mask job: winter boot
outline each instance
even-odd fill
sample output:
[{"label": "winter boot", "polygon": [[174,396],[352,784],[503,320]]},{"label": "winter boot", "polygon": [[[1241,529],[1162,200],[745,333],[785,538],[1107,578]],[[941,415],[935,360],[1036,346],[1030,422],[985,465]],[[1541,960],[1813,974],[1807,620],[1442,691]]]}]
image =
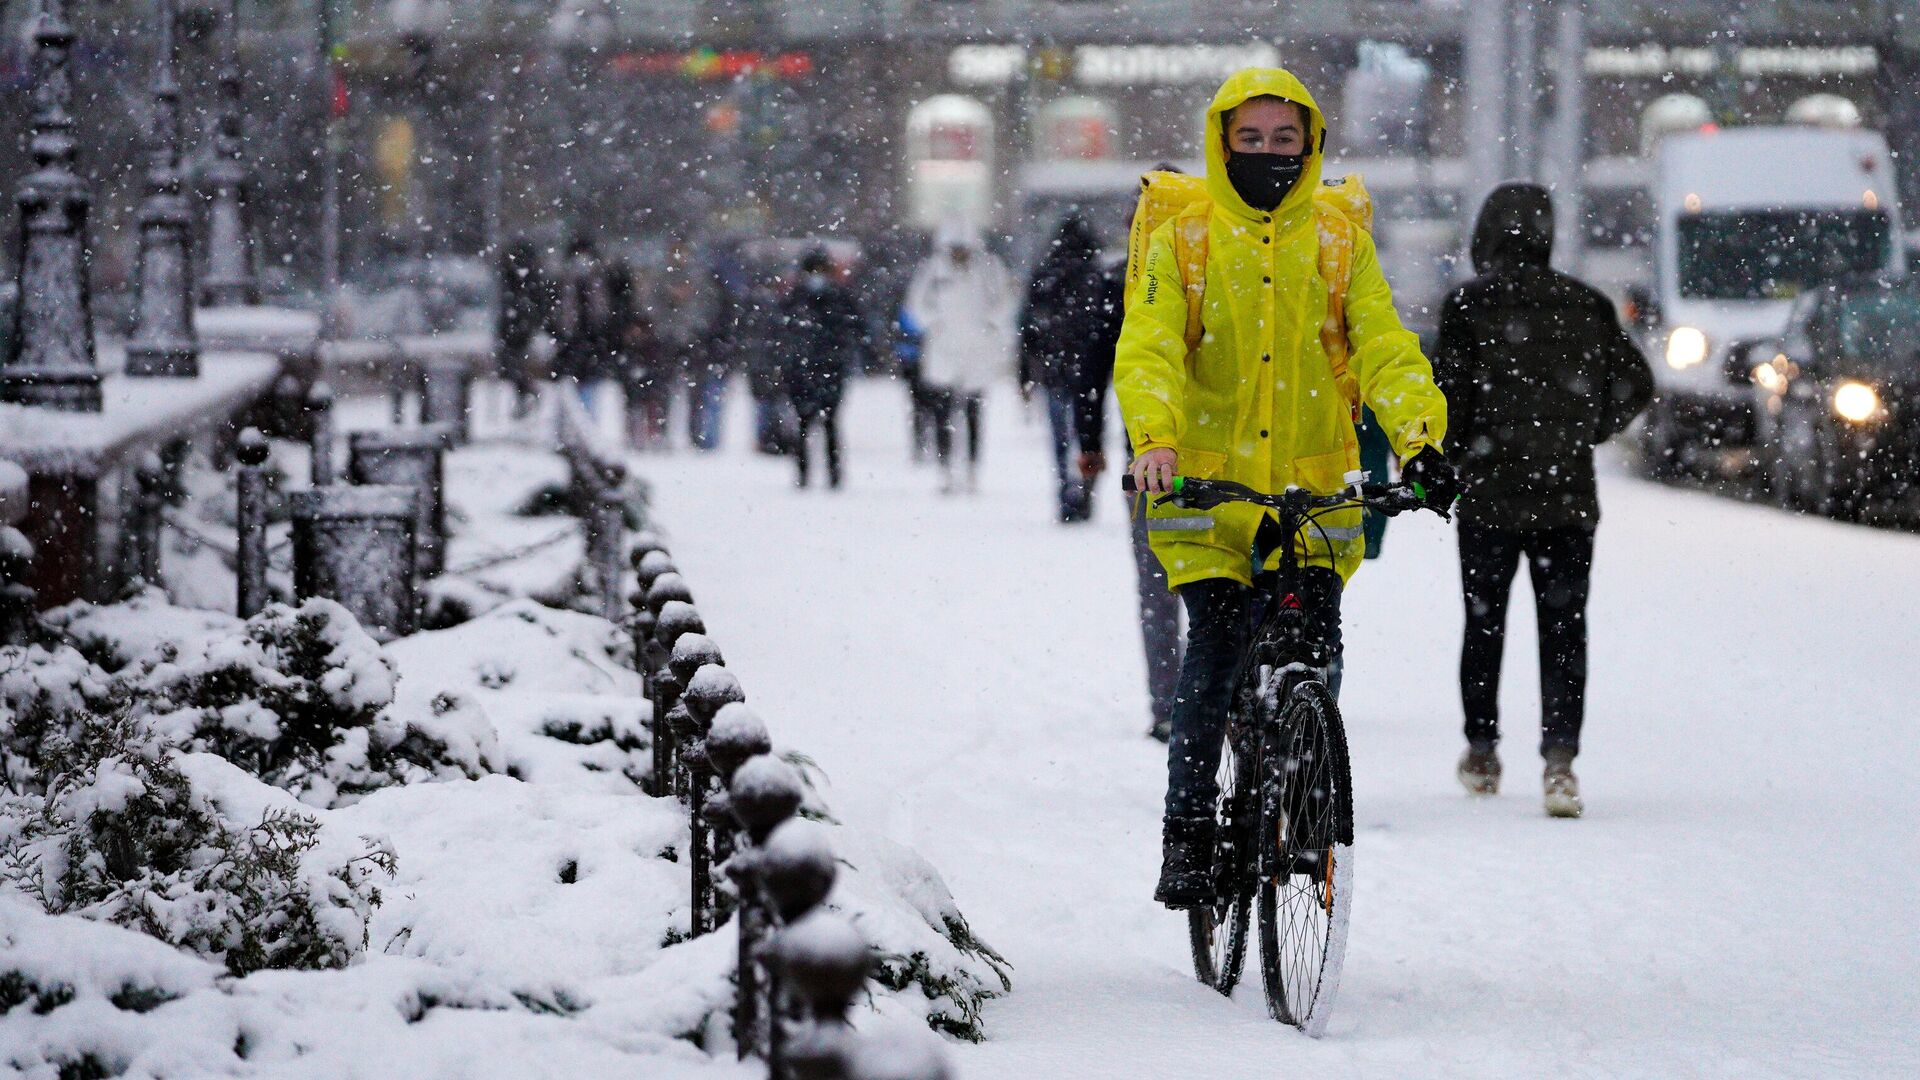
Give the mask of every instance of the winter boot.
[{"label": "winter boot", "polygon": [[1579,818],[1584,810],[1578,780],[1571,767],[1574,754],[1564,751],[1548,751],[1543,776],[1545,810],[1549,816],[1559,818]]},{"label": "winter boot", "polygon": [[1471,743],[1460,759],[1457,768],[1457,777],[1468,793],[1474,796],[1490,796],[1498,794],[1502,771],[1502,765],[1492,744]]},{"label": "winter boot", "polygon": [[1214,902],[1214,860],[1215,822],[1211,817],[1201,818],[1169,818],[1164,822],[1163,864],[1155,895],[1155,901],[1177,910],[1202,906]]},{"label": "winter boot", "polygon": [[1148,736],[1164,744],[1170,742],[1171,736],[1171,717],[1155,717],[1148,731]]}]

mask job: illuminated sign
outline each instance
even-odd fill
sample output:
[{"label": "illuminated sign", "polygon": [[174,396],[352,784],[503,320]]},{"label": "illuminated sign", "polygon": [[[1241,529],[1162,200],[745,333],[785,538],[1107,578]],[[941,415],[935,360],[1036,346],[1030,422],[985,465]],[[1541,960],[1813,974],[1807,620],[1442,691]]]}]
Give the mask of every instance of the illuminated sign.
[{"label": "illuminated sign", "polygon": [[[1741,75],[1811,77],[1867,75],[1879,68],[1879,55],[1872,46],[1788,46],[1784,47],[1745,47],[1732,51],[1733,66]],[[1684,46],[1671,47],[1651,44],[1629,47],[1599,47],[1588,49],[1583,66],[1588,75],[1621,78],[1656,78],[1671,75],[1706,76],[1719,69],[1722,55],[1712,47]]]},{"label": "illuminated sign", "polygon": [[1232,45],[1133,45],[1111,46],[1083,45],[1070,50],[1070,62],[1064,64],[1059,50],[1035,53],[1020,45],[961,45],[949,52],[947,68],[950,80],[963,85],[1006,85],[1026,77],[1037,59],[1047,61],[1045,74],[1089,86],[1150,85],[1217,83],[1241,68],[1279,66],[1279,49],[1268,43],[1255,43]]}]

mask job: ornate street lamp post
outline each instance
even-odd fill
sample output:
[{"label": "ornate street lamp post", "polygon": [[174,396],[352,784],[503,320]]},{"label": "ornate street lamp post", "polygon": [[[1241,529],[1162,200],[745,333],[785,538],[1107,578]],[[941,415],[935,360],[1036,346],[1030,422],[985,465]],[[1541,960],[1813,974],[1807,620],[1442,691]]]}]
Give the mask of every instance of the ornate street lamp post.
[{"label": "ornate street lamp post", "polygon": [[86,261],[89,193],[73,168],[76,154],[70,62],[75,33],[65,17],[65,0],[43,0],[32,37],[35,75],[29,149],[36,167],[22,183],[18,197],[20,228],[19,294],[10,355],[0,367],[0,399],[70,411],[101,412],[100,373],[96,364]]},{"label": "ornate street lamp post", "polygon": [[192,221],[182,192],[180,90],[176,72],[175,0],[158,0],[157,58],[152,88],[153,108],[145,198],[139,217],[140,241],[137,288],[137,320],[127,351],[127,375],[193,377],[199,372],[199,351],[192,320],[190,234]]},{"label": "ornate street lamp post", "polygon": [[205,172],[211,190],[204,272],[200,288],[201,304],[212,307],[258,304],[259,300],[251,226],[250,175],[242,158],[244,138],[238,46],[238,0],[229,0],[226,11],[222,63],[218,78],[214,155]]}]

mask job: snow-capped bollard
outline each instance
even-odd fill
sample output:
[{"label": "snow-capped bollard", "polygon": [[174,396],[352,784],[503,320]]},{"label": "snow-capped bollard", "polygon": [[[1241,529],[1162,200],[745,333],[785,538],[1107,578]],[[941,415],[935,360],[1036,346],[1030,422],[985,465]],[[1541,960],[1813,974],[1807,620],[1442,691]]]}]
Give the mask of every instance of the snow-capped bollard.
[{"label": "snow-capped bollard", "polygon": [[444,569],[446,520],[445,513],[444,455],[450,435],[444,426],[428,425],[414,429],[353,432],[349,438],[349,476],[355,484],[409,486],[417,491],[415,542],[417,573],[423,578],[437,575]]},{"label": "snow-capped bollard", "polygon": [[679,573],[670,571],[659,575],[647,586],[647,598],[648,606],[658,612],[662,611],[665,604],[674,601],[691,604],[693,597],[686,583]]},{"label": "snow-capped bollard", "polygon": [[414,576],[414,532],[418,519],[416,490],[412,487],[377,485],[335,485],[292,494],[296,596],[302,599],[319,595],[346,606],[375,640],[386,642],[413,632],[419,611]]},{"label": "snow-capped bollard", "polygon": [[757,847],[765,843],[774,830],[795,816],[804,798],[804,786],[796,769],[769,754],[761,753],[738,765],[728,787],[735,817],[752,843]]},{"label": "snow-capped bollard", "polygon": [[21,645],[26,643],[32,623],[36,597],[35,591],[28,583],[35,553],[32,544],[25,535],[10,525],[0,524],[0,646]]},{"label": "snow-capped bollard", "polygon": [[[669,724],[674,728],[691,815],[692,928],[696,935],[712,930],[716,922],[711,916],[718,906],[712,889],[711,868],[713,862],[712,837],[703,815],[703,805],[715,773],[705,748],[705,734],[719,708],[730,702],[745,700],[736,676],[716,664],[705,664],[692,673],[675,711],[669,713]],[[684,720],[674,712],[685,713]]]},{"label": "snow-capped bollard", "polygon": [[785,1062],[794,1080],[843,1080],[852,1076],[849,1066],[853,1049],[846,1013],[865,982],[872,967],[872,955],[867,943],[844,919],[824,911],[814,911],[782,930],[770,949],[790,999],[798,1006],[802,1017],[786,1046]]},{"label": "snow-capped bollard", "polygon": [[641,562],[645,556],[654,552],[665,552],[664,542],[658,534],[650,529],[644,528],[633,536],[629,551],[629,558],[632,567],[637,575]]},{"label": "snow-capped bollard", "polygon": [[784,924],[790,925],[824,901],[831,891],[837,872],[837,862],[818,823],[793,818],[774,828],[760,847],[756,868],[775,912]]},{"label": "snow-capped bollard", "polygon": [[619,621],[621,599],[620,588],[622,577],[626,518],[621,490],[625,476],[625,468],[615,463],[606,469],[602,485],[594,491],[590,511],[585,522],[587,559],[592,576],[599,615],[610,621]]},{"label": "snow-capped bollard", "polygon": [[649,605],[656,613],[657,621],[655,631],[656,637],[669,652],[684,633],[707,633],[702,617],[689,601],[675,599],[656,605]]},{"label": "snow-capped bollard", "polygon": [[663,549],[659,549],[635,555],[633,562],[636,579],[642,590],[649,590],[658,578],[665,574],[677,572],[677,567],[670,555]]},{"label": "snow-capped bollard", "polygon": [[685,632],[680,635],[672,646],[668,665],[685,685],[699,669],[708,665],[723,665],[724,661],[716,644],[705,633]]},{"label": "snow-capped bollard", "polygon": [[761,752],[729,764],[731,758],[750,747],[767,743],[764,726],[742,703],[723,707],[709,736],[709,753],[717,768],[728,771],[728,802],[737,825],[744,831],[746,842],[725,865],[740,898],[737,917],[737,971],[734,1033],[740,1057],[768,1051],[767,1019],[772,1011],[768,995],[772,980],[763,969],[762,946],[771,925],[770,907],[761,892],[756,845],[797,812],[803,797],[801,778],[789,765]]},{"label": "snow-capped bollard", "polygon": [[728,703],[745,701],[745,696],[737,678],[732,672],[717,664],[709,663],[697,669],[688,680],[682,699],[699,724],[703,734],[720,708]]},{"label": "snow-capped bollard", "polygon": [[161,541],[168,482],[167,469],[157,453],[147,452],[137,462],[122,549],[122,572],[130,584],[137,582],[155,586],[160,583]]},{"label": "snow-capped bollard", "polygon": [[421,372],[421,415],[424,423],[441,425],[447,428],[452,446],[463,445],[469,441],[471,429],[470,417],[472,373],[466,361],[458,358],[436,357],[425,360]]},{"label": "snow-capped bollard", "polygon": [[265,470],[270,451],[268,442],[258,429],[248,427],[238,437],[236,456],[239,466],[236,477],[237,499],[236,519],[237,533],[236,577],[237,581],[236,613],[243,619],[250,618],[264,608],[268,602],[267,583],[267,481]]},{"label": "snow-capped bollard", "polygon": [[708,759],[713,765],[722,783],[730,789],[740,767],[752,758],[771,753],[771,740],[764,722],[743,702],[727,703],[716,713],[706,737]]},{"label": "snow-capped bollard", "polygon": [[335,445],[336,435],[333,416],[334,394],[329,384],[317,381],[310,389],[306,399],[311,462],[310,485],[317,488],[336,483],[338,476],[335,460]]}]

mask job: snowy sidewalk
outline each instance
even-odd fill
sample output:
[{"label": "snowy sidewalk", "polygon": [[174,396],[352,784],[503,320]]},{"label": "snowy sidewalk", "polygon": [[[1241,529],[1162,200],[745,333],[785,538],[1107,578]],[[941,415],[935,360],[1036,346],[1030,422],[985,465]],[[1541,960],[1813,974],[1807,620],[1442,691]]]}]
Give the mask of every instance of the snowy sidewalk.
[{"label": "snowy sidewalk", "polygon": [[984,490],[977,497],[937,497],[933,473],[906,463],[904,392],[885,382],[855,385],[842,418],[850,472],[844,492],[794,491],[790,462],[751,455],[739,399],[723,453],[635,457],[703,610],[764,717],[823,764],[837,814],[915,848],[940,869],[978,932],[1014,963],[1015,992],[987,1011],[988,1043],[955,1051],[965,1077],[1268,1077],[1294,1072],[1355,1077],[1870,1077],[1904,1072],[1920,1037],[1920,868],[1916,868],[1915,599],[1920,593],[1920,538],[1816,522],[1608,475],[1591,618],[1594,635],[1582,822],[1548,821],[1538,807],[1536,686],[1530,604],[1516,603],[1506,671],[1508,794],[1470,804],[1450,775],[1459,744],[1457,571],[1446,526],[1425,515],[1393,524],[1385,558],[1364,568],[1347,596],[1347,712],[1358,796],[1358,885],[1353,939],[1333,1028],[1318,1044],[1265,1019],[1256,973],[1229,1003],[1191,980],[1183,921],[1151,903],[1165,752],[1150,740],[1123,512],[1107,486],[1090,527],[1053,525],[1045,434],[1008,393],[989,402]]}]

